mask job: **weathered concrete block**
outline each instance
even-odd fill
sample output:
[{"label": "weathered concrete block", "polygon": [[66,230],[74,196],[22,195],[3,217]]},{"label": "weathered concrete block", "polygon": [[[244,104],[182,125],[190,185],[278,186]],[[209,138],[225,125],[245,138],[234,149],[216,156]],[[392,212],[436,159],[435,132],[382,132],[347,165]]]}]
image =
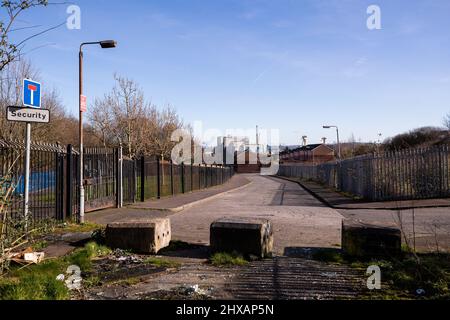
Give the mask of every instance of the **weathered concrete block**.
[{"label": "weathered concrete block", "polygon": [[267,219],[249,218],[241,217],[243,218],[226,218],[220,219],[212,223],[210,229],[210,243],[211,247],[214,252],[231,252],[235,251],[245,255],[254,255],[263,258],[271,255],[273,248],[273,230],[271,222]]},{"label": "weathered concrete block", "polygon": [[118,248],[128,250],[133,250],[134,252],[156,254],[161,249],[168,246],[171,240],[171,227],[169,219],[153,219],[145,221],[125,222],[110,223],[106,229],[106,245],[112,248]]},{"label": "weathered concrete block", "polygon": [[393,256],[398,255],[401,251],[401,232],[398,228],[392,227],[387,227],[370,225],[350,220],[343,220],[342,229],[342,248],[345,253],[351,256],[363,257],[364,256]]}]

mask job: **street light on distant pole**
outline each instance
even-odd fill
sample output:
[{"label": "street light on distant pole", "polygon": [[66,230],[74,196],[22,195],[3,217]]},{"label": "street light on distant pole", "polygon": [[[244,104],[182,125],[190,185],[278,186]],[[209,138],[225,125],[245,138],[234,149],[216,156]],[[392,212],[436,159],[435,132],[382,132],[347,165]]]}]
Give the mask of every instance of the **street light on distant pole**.
[{"label": "street light on distant pole", "polygon": [[323,126],[324,129],[327,129],[336,128],[337,137],[338,151],[338,156],[339,162],[342,158],[341,157],[341,147],[340,143],[339,130],[338,126],[332,125],[326,125],[328,126]]},{"label": "street light on distant pole", "polygon": [[106,41],[90,42],[85,42],[80,45],[79,56],[79,146],[80,150],[79,157],[79,167],[80,185],[79,190],[80,194],[79,213],[79,222],[84,224],[84,200],[85,196],[84,191],[84,182],[83,151],[83,112],[82,103],[86,103],[83,101],[83,46],[88,45],[100,45],[104,49],[111,48],[115,48],[117,44],[115,40],[104,40]]}]

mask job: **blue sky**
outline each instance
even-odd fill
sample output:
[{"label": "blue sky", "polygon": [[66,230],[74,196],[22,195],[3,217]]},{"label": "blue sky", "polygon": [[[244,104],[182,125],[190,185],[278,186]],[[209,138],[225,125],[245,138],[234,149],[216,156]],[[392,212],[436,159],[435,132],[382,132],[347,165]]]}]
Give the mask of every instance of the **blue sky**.
[{"label": "blue sky", "polygon": [[[45,46],[28,54],[27,58],[40,70],[44,87],[58,89],[64,103],[73,115],[77,110],[77,50],[81,42],[115,38],[119,45],[117,49],[105,50],[95,47],[85,48],[85,91],[90,102],[112,89],[114,72],[134,79],[142,86],[148,99],[157,105],[172,104],[187,123],[202,120],[206,128],[253,128],[257,123],[262,127],[280,129],[282,143],[297,144],[302,135],[308,135],[310,142],[317,142],[324,136],[335,141],[334,131],[321,129],[323,124],[339,124],[344,141],[353,134],[357,140],[375,141],[379,132],[386,137],[425,125],[440,126],[444,115],[450,111],[450,1],[362,0],[251,0],[208,1],[204,0],[124,1],[73,1],[80,6],[82,14],[81,30],[69,30],[63,27],[28,42],[27,49]],[[67,4],[41,9],[34,9],[21,17],[21,26],[37,25],[52,26],[65,21]],[[371,4],[380,5],[382,15],[382,30],[368,30],[366,9]]]}]

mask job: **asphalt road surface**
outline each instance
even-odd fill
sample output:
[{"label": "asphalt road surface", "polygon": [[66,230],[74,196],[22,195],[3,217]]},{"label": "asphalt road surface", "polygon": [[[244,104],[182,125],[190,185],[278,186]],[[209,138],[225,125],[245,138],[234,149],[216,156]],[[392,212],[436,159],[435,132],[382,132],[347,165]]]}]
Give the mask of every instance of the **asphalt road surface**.
[{"label": "asphalt road surface", "polygon": [[241,189],[223,195],[197,206],[185,210],[180,213],[171,216],[172,234],[174,239],[192,243],[209,244],[209,231],[210,225],[214,220],[224,217],[258,217],[270,219],[274,227],[274,245],[275,253],[279,255],[289,255],[303,248],[313,247],[332,248],[338,247],[341,242],[341,224],[343,217],[335,210],[327,207],[308,193],[296,183],[274,178],[265,177],[258,175],[247,175],[246,177],[253,182]]}]

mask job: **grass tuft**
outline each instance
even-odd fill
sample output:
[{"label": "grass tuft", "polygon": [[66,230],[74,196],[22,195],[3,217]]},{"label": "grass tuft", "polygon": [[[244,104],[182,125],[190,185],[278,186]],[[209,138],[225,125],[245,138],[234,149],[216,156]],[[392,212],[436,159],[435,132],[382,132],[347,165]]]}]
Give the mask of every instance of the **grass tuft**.
[{"label": "grass tuft", "polygon": [[83,272],[89,271],[92,266],[91,260],[97,257],[106,255],[111,251],[108,248],[92,242],[82,248],[65,257],[45,261],[41,264],[28,266],[24,268],[12,267],[9,273],[0,279],[0,300],[64,300],[70,298],[70,293],[63,281],[55,280],[59,274],[65,274],[67,269],[71,265],[78,265]]},{"label": "grass tuft", "polygon": [[150,264],[153,265],[157,267],[168,268],[176,268],[180,266],[180,265],[178,262],[172,261],[166,259],[154,257],[149,257],[142,261],[146,264]]},{"label": "grass tuft", "polygon": [[334,263],[338,263],[339,264],[344,262],[344,259],[340,250],[332,249],[321,249],[312,253],[312,255],[313,259],[324,262]]},{"label": "grass tuft", "polygon": [[88,232],[95,231],[101,229],[105,228],[104,227],[100,225],[94,223],[86,222],[87,223],[80,224],[70,223],[56,229],[55,232],[58,233],[69,233]]},{"label": "grass tuft", "polygon": [[234,252],[235,253],[217,253],[213,254],[210,258],[210,263],[215,266],[243,266],[248,264],[248,263],[247,259],[246,261],[243,256],[239,254]]}]

